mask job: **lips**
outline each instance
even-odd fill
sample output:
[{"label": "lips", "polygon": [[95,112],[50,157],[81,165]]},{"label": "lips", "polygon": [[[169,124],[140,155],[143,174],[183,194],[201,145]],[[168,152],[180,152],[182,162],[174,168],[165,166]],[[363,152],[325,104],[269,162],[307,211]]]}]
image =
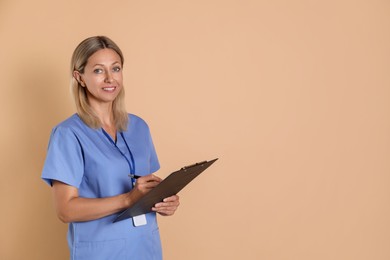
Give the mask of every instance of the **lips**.
[{"label": "lips", "polygon": [[117,88],[115,87],[104,87],[103,90],[106,91],[112,92],[113,91]]}]

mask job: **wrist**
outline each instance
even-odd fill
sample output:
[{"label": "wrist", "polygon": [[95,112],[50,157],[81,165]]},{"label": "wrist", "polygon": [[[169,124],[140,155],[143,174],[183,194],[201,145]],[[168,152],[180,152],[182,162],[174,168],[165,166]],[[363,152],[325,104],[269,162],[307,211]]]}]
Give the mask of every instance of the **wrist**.
[{"label": "wrist", "polygon": [[121,195],[120,194],[121,200],[121,207],[124,209],[126,209],[130,207],[132,203],[130,202],[132,201],[130,193],[125,193]]},{"label": "wrist", "polygon": [[134,189],[129,192],[124,194],[121,195],[123,195],[122,204],[125,209],[129,208],[131,206],[141,197],[138,193],[134,191]]}]

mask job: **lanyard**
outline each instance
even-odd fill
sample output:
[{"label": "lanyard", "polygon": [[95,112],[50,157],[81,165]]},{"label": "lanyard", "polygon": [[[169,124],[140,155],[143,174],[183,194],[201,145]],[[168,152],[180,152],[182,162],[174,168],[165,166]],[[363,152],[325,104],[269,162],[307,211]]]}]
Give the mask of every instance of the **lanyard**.
[{"label": "lanyard", "polygon": [[[130,170],[130,176],[133,176],[135,175],[135,162],[134,157],[123,134],[123,132],[120,132],[120,134],[129,152],[130,157],[130,161],[126,156],[119,148],[106,131],[102,128],[102,130],[104,134],[107,138],[117,149],[120,153],[126,160],[129,166]],[[132,177],[131,177],[132,181],[133,187],[135,186],[135,179]]]}]

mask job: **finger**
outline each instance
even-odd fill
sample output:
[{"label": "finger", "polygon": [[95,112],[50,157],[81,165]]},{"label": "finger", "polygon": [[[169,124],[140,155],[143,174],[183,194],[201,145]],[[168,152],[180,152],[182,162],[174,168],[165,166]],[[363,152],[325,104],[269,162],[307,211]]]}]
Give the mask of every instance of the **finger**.
[{"label": "finger", "polygon": [[151,181],[149,182],[141,183],[137,183],[137,186],[144,188],[146,188],[150,189],[156,187],[159,183],[160,182]]},{"label": "finger", "polygon": [[153,188],[158,185],[161,181],[161,178],[160,178],[156,176],[151,174],[152,175],[149,175],[143,176],[137,179],[136,185],[141,188],[146,188],[148,189]]},{"label": "finger", "polygon": [[139,179],[144,178],[146,181],[151,182],[149,181],[161,182],[162,180],[161,178],[153,174],[148,174],[150,175],[147,175],[143,177],[142,177]]},{"label": "finger", "polygon": [[156,209],[157,208],[172,207],[178,207],[180,204],[181,203],[177,200],[173,201],[167,202],[162,202],[155,204]]},{"label": "finger", "polygon": [[170,202],[179,201],[179,196],[178,195],[175,195],[168,197],[163,200],[165,202]]},{"label": "finger", "polygon": [[156,211],[163,211],[170,210],[174,210],[179,206],[177,205],[169,205],[163,204],[165,205],[157,204],[152,208],[156,209]]},{"label": "finger", "polygon": [[155,212],[165,216],[172,215],[176,212],[177,208],[175,207],[173,208],[152,208],[153,212],[154,210]]},{"label": "finger", "polygon": [[155,211],[160,214],[165,216],[172,215],[176,212],[177,208],[177,206],[172,206],[174,207],[166,207],[154,208],[156,209]]},{"label": "finger", "polygon": [[174,215],[175,212],[156,212],[162,216],[170,216]]},{"label": "finger", "polygon": [[179,204],[178,202],[160,202],[162,203],[157,203],[154,207],[158,209],[176,208],[180,205]]},{"label": "finger", "polygon": [[147,175],[139,176],[137,179],[137,181],[150,181],[152,180],[159,181],[163,180],[161,178],[153,174],[149,174]]}]

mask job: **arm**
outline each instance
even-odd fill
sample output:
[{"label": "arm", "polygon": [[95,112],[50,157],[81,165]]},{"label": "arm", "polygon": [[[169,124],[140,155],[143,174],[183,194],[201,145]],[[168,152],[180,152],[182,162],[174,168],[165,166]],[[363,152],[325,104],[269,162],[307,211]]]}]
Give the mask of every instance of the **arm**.
[{"label": "arm", "polygon": [[101,198],[85,198],[79,197],[78,189],[74,187],[58,181],[53,181],[53,192],[55,208],[58,216],[60,220],[66,223],[78,221],[88,221],[97,219],[116,213],[129,207],[156,185],[161,182],[160,178],[154,175],[148,175],[138,179],[135,187],[130,192],[111,197]]}]

